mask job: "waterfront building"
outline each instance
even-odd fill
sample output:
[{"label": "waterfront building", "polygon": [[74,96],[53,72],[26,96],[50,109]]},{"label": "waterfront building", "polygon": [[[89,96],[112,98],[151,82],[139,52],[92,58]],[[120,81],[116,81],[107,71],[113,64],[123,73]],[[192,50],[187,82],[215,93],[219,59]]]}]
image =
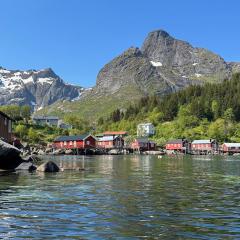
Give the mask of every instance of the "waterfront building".
[{"label": "waterfront building", "polygon": [[176,140],[171,140],[166,143],[166,145],[165,149],[169,152],[174,152],[189,153],[191,149],[191,144],[188,140],[184,139],[174,139]]},{"label": "waterfront building", "polygon": [[147,138],[137,138],[132,142],[131,147],[134,150],[140,151],[155,150],[156,148],[156,143],[152,141]]},{"label": "waterfront building", "polygon": [[219,150],[218,148],[218,144],[216,140],[214,139],[207,139],[205,140],[194,140],[191,145],[191,149],[192,153],[199,154],[206,154],[213,153]]},{"label": "waterfront building", "polygon": [[8,116],[4,113],[0,111],[0,139],[1,139],[9,143],[12,142],[12,124],[13,120]]},{"label": "waterfront building", "polygon": [[224,153],[228,153],[230,155],[236,153],[240,153],[240,143],[223,143],[222,146],[222,152]]},{"label": "waterfront building", "polygon": [[120,136],[101,136],[103,137],[99,137],[97,141],[97,146],[100,148],[108,149],[119,148],[123,148],[124,144],[124,139]]},{"label": "waterfront building", "polygon": [[153,136],[155,133],[155,128],[153,124],[151,123],[140,123],[142,124],[138,124],[137,129],[137,136],[140,137],[146,137]]},{"label": "waterfront building", "polygon": [[59,149],[91,149],[96,148],[96,138],[90,134],[83,134],[85,135],[69,136],[61,136],[55,139],[53,144],[54,148]]}]

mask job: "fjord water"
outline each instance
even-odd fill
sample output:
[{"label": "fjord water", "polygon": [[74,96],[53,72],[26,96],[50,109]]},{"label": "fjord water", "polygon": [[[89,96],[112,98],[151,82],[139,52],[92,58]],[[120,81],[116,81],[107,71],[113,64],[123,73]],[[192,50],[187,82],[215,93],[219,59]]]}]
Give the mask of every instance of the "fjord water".
[{"label": "fjord water", "polygon": [[83,168],[87,171],[73,171],[69,170],[53,174],[19,172],[11,173],[0,173],[0,239],[7,239],[107,239],[240,239],[240,157],[211,157],[207,156],[189,157],[164,157],[160,159],[155,156],[106,156],[80,157],[60,157],[53,159],[64,168],[78,167]]}]

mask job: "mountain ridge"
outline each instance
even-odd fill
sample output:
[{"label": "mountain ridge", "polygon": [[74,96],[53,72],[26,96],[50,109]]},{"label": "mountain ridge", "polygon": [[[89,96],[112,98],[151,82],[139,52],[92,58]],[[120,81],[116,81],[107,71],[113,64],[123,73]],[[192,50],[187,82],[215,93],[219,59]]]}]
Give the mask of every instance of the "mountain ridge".
[{"label": "mountain ridge", "polygon": [[70,100],[77,99],[81,94],[84,90],[84,88],[68,84],[67,84],[50,68],[43,69],[39,70],[28,70],[24,71],[18,70],[8,70],[0,66],[0,105],[7,105],[11,104],[24,105],[30,105],[34,110],[40,109],[56,102],[60,100]]},{"label": "mountain ridge", "polygon": [[[162,96],[172,92],[178,91],[190,85],[204,84],[206,82],[210,82],[217,83],[230,78],[234,72],[240,72],[240,63],[234,62],[226,62],[221,56],[203,48],[198,47],[194,47],[188,42],[174,38],[170,34],[163,30],[155,30],[148,34],[140,48],[136,47],[130,47],[103,66],[97,75],[96,84],[93,88],[87,90],[83,88],[78,96],[75,96],[76,101],[72,102],[72,99],[64,96],[63,98],[59,97],[54,103],[41,111],[40,113],[62,115],[66,113],[78,114],[94,122],[98,116],[104,116],[117,108],[124,110],[127,105],[136,101],[143,96],[148,95],[158,95]],[[50,101],[45,101],[51,104]]]}]

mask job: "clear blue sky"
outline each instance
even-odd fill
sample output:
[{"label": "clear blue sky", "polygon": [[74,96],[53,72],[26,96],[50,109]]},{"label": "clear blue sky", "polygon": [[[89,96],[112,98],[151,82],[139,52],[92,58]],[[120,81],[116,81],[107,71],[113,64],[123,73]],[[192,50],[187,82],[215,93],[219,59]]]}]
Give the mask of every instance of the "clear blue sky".
[{"label": "clear blue sky", "polygon": [[178,38],[188,41],[195,46],[207,48],[219,54],[228,61],[240,61],[240,16],[239,12],[240,6],[240,0],[167,0],[69,0],[0,0],[1,13],[0,18],[1,29],[0,46],[0,66],[11,69],[37,69],[50,67],[66,81],[87,87],[94,85],[98,71],[110,60],[129,47],[134,46],[140,47],[148,32],[158,29],[163,29]]}]

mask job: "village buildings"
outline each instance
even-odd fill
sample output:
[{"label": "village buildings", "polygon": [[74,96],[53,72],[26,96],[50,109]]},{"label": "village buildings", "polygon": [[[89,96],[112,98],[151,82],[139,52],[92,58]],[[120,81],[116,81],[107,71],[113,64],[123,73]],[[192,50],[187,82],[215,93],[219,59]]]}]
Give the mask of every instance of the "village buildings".
[{"label": "village buildings", "polygon": [[97,145],[99,148],[110,149],[123,148],[124,146],[124,141],[123,137],[119,136],[104,136],[99,138],[98,137],[97,144]]},{"label": "village buildings", "polygon": [[176,152],[185,153],[189,153],[191,149],[191,144],[188,140],[184,139],[174,139],[176,140],[171,140],[166,143],[165,149],[169,152]]},{"label": "village buildings", "polygon": [[147,138],[136,138],[131,144],[131,149],[133,149],[135,151],[145,151],[156,150],[156,143],[152,141]]},{"label": "village buildings", "polygon": [[1,139],[9,143],[12,142],[12,122],[13,120],[8,116],[4,113],[2,112],[0,112],[0,139]]},{"label": "village buildings", "polygon": [[230,155],[238,153],[240,153],[240,143],[223,143],[221,147],[221,151],[225,154],[229,154]]},{"label": "village buildings", "polygon": [[90,134],[83,134],[85,135],[69,136],[61,136],[55,139],[53,144],[54,148],[59,149],[92,149],[96,148],[96,143],[97,141],[95,137]]},{"label": "village buildings", "polygon": [[191,144],[191,150],[193,154],[207,154],[214,153],[219,150],[218,142],[214,139],[208,139],[204,140],[194,140]]}]

